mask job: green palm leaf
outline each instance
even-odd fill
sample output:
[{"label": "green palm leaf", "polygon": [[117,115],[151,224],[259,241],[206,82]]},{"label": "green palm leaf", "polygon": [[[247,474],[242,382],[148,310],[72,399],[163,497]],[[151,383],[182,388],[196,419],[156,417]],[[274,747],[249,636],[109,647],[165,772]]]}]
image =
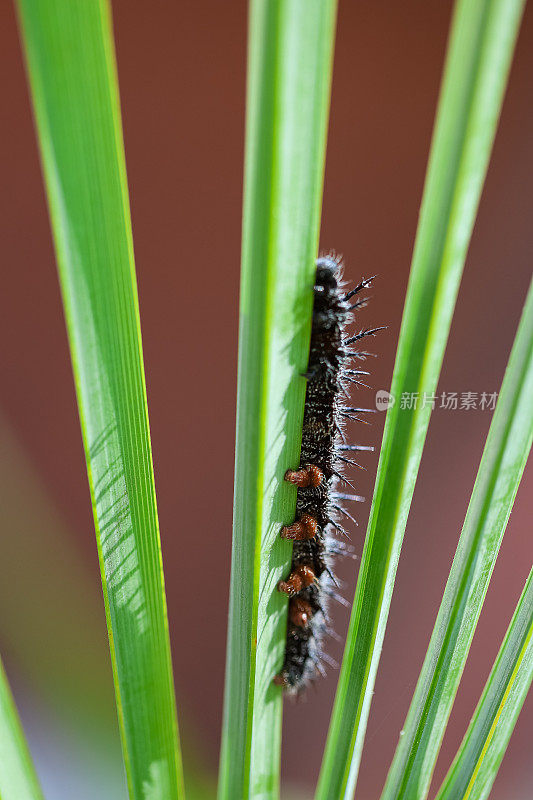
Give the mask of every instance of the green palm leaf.
[{"label": "green palm leaf", "polygon": [[5,800],[44,800],[39,784],[12,696],[2,662],[0,660],[0,799]]},{"label": "green palm leaf", "polygon": [[446,726],[503,536],[533,439],[533,416],[531,412],[531,398],[533,394],[533,283],[530,289],[493,418],[458,546],[432,636],[404,728],[381,800],[418,800],[426,796]]},{"label": "green palm leaf", "polygon": [[47,190],[76,385],[96,529],[119,718],[130,797],[144,800],[166,800],[183,796],[182,779],[148,419],[130,217],[110,11],[107,0],[20,0],[19,9]]},{"label": "green palm leaf", "polygon": [[[387,415],[373,501],[338,688],[316,796],[317,800],[335,800],[353,797],[400,550],[425,439],[458,288],[492,146],[524,0],[458,0],[454,16],[422,204],[391,390],[396,402]],[[403,395],[419,397],[416,407],[400,407]]]},{"label": "green palm leaf", "polygon": [[452,766],[439,790],[436,800],[484,800],[488,797],[505,751],[533,678],[533,569],[529,576],[479,703],[475,711],[466,734]]},{"label": "green palm leaf", "polygon": [[227,662],[219,790],[219,800],[277,797],[279,789],[282,692],[271,683],[282,662],[287,621],[287,602],[276,590],[276,583],[290,563],[290,545],[279,538],[280,527],[294,519],[296,491],[282,480],[286,469],[298,463],[305,391],[305,373],[309,348],[314,260],[317,252],[336,3],[332,0],[253,0],[250,11],[248,84],[239,348],[239,373],[233,543]]}]

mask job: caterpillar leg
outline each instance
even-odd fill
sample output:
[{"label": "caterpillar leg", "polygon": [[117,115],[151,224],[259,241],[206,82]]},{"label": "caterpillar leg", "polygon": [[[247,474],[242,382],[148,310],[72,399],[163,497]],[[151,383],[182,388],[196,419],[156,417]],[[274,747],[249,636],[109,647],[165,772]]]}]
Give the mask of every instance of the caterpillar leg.
[{"label": "caterpillar leg", "polygon": [[278,582],[278,590],[292,597],[317,581],[316,576],[312,568],[304,564],[300,564],[289,576],[286,580],[282,580]]},{"label": "caterpillar leg", "polygon": [[324,475],[321,469],[315,465],[309,465],[305,467],[295,470],[287,470],[285,477],[286,481],[295,485],[300,488],[305,488],[310,487],[317,488],[322,482],[324,478]]},{"label": "caterpillar leg", "polygon": [[309,514],[302,514],[299,520],[289,526],[285,526],[281,529],[280,536],[282,538],[294,541],[299,541],[313,539],[316,535],[319,529],[319,526],[317,520]]}]

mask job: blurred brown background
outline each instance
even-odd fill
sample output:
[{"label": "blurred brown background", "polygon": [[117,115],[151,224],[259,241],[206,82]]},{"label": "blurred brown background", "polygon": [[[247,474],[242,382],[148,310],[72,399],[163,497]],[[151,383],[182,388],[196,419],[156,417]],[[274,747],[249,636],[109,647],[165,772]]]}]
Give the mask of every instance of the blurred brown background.
[{"label": "blurred brown background", "polygon": [[[230,562],[246,40],[245,2],[131,3],[115,0],[113,7],[135,246],[152,436],[178,702],[185,738],[201,743],[201,752],[214,771],[218,759]],[[2,390],[0,410],[7,424],[0,457],[4,474],[16,480],[13,464],[21,447],[42,493],[37,501],[24,478],[16,491],[4,489],[0,559],[9,575],[1,607],[13,623],[0,625],[0,645],[45,786],[56,797],[99,796],[81,784],[93,780],[62,753],[67,727],[57,709],[57,696],[73,652],[104,652],[105,630],[89,495],[49,225],[13,8],[3,6],[0,57],[4,78],[0,137],[3,160],[0,221],[3,261],[0,325]],[[450,17],[451,2],[344,2],[340,2],[321,245],[345,253],[348,279],[379,274],[363,324],[388,324],[388,331],[376,340],[371,387],[389,388]],[[530,95],[533,60],[533,9],[525,15],[497,139],[470,251],[438,390],[490,392],[498,391],[529,280],[533,245],[533,114]],[[491,417],[490,411],[437,411],[433,415],[407,530],[371,714],[358,791],[359,800],[378,798],[407,709],[459,534]],[[531,468],[520,488],[438,764],[436,782],[441,780],[465,729],[531,565]],[[336,681],[334,672],[301,703],[285,705],[284,779],[310,797],[320,762]],[[525,706],[492,794],[494,800],[531,798],[533,716],[531,699]],[[81,625],[74,610],[69,639],[52,613],[48,629],[33,625],[47,599],[47,578],[56,571],[89,617]],[[43,502],[59,519],[69,546],[48,546],[41,528]],[[76,550],[88,575],[85,602],[67,560],[68,548]],[[16,534],[17,546],[32,536],[44,553],[30,547],[23,558],[37,559],[31,568],[6,542]],[[378,456],[372,455],[357,487],[370,499]],[[361,434],[361,442],[379,446],[383,416]],[[84,685],[70,692],[69,709],[82,720]],[[370,503],[365,504],[353,540],[360,553]],[[355,578],[352,565],[340,567],[351,600]],[[110,702],[110,670],[106,664],[99,696]],[[344,635],[349,615],[339,612],[337,629]],[[357,400],[373,403],[373,392],[361,390]],[[199,588],[195,574],[200,566],[206,584]],[[100,685],[87,666],[87,684]],[[42,664],[52,676],[45,686]],[[72,774],[58,782],[61,769]]]}]

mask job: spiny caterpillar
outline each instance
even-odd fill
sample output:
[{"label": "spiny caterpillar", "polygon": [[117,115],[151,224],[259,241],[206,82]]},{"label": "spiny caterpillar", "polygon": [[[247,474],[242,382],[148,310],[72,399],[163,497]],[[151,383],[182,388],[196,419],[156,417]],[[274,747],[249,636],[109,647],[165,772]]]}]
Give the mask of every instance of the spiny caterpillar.
[{"label": "spiny caterpillar", "polygon": [[285,480],[297,486],[296,521],[281,529],[281,537],[294,542],[290,575],[278,583],[278,590],[289,596],[288,625],[284,663],[274,682],[292,694],[298,694],[318,672],[323,673],[322,660],[329,661],[322,648],[323,635],[328,631],[327,600],[331,596],[341,599],[336,592],[336,582],[331,567],[332,556],[351,553],[351,548],[334,537],[334,530],[347,535],[339,521],[342,516],[356,522],[342,506],[342,501],[361,501],[362,497],[333,491],[338,480],[352,486],[343,474],[343,465],[356,465],[345,453],[364,450],[371,451],[372,447],[350,445],[345,442],[344,429],[346,420],[359,420],[358,414],[374,410],[343,406],[342,398],[351,383],[361,384],[361,377],[369,372],[351,368],[354,359],[363,359],[370,354],[355,350],[350,347],[365,337],[376,333],[380,328],[364,330],[350,337],[344,334],[355,310],[365,305],[366,299],[351,300],[372,283],[371,279],[363,280],[351,291],[345,292],[341,286],[342,264],[340,257],[330,255],[317,259],[309,361],[306,374],[307,379],[300,466],[285,473]]}]

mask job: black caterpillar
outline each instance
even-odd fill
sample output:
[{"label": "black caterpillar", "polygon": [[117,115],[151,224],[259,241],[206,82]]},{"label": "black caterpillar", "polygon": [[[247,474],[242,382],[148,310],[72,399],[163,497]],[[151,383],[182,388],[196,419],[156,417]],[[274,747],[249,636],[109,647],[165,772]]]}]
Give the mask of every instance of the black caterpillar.
[{"label": "black caterpillar", "polygon": [[333,254],[317,259],[309,361],[306,376],[307,380],[300,465],[297,470],[288,470],[284,479],[298,487],[296,509],[297,521],[282,529],[280,537],[294,541],[290,576],[278,583],[278,589],[289,596],[289,615],[284,664],[274,681],[291,693],[297,694],[319,672],[323,673],[322,660],[328,660],[322,649],[322,639],[328,630],[327,601],[330,596],[338,597],[331,562],[333,556],[351,552],[351,548],[334,536],[334,531],[347,535],[339,521],[341,515],[356,522],[340,503],[344,500],[363,500],[357,496],[333,491],[337,480],[352,486],[342,473],[343,466],[355,464],[343,453],[374,448],[345,444],[343,430],[345,420],[359,420],[357,414],[372,410],[343,406],[341,397],[352,383],[359,384],[366,371],[349,368],[353,359],[364,359],[368,353],[353,350],[349,347],[366,336],[375,334],[380,328],[364,330],[351,337],[345,335],[346,326],[351,320],[353,311],[365,305],[366,299],[349,302],[371,283],[371,279],[363,280],[351,291],[345,292],[341,286],[342,260]]}]

